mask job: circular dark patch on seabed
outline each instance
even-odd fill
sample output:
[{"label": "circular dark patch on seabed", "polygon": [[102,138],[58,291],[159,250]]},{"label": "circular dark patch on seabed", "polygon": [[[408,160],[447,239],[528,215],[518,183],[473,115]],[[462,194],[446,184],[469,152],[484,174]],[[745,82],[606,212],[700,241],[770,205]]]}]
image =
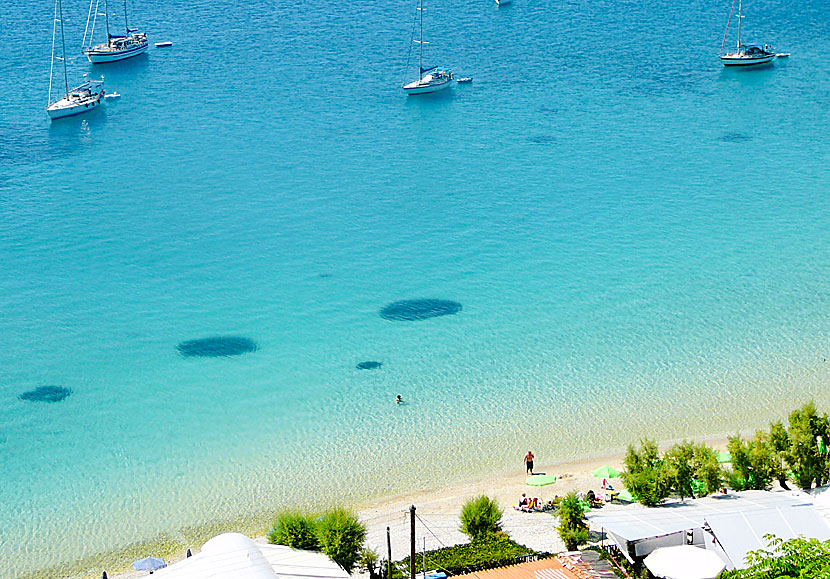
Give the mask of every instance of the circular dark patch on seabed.
[{"label": "circular dark patch on seabed", "polygon": [[216,336],[206,338],[184,341],[176,346],[180,354],[185,357],[227,357],[240,355],[256,351],[258,347],[255,341],[245,337],[233,336]]},{"label": "circular dark patch on seabed", "polygon": [[454,301],[435,299],[418,299],[414,300],[403,300],[394,302],[382,308],[379,313],[384,319],[396,321],[416,321],[448,315],[456,314],[462,310],[462,304]]},{"label": "circular dark patch on seabed", "polygon": [[356,367],[357,369],[366,370],[380,369],[382,365],[382,362],[374,361],[365,361],[357,364]]},{"label": "circular dark patch on seabed", "polygon": [[22,400],[37,402],[45,402],[52,403],[61,401],[68,397],[71,393],[71,389],[60,386],[50,385],[38,387],[34,389],[23,393],[18,396]]}]

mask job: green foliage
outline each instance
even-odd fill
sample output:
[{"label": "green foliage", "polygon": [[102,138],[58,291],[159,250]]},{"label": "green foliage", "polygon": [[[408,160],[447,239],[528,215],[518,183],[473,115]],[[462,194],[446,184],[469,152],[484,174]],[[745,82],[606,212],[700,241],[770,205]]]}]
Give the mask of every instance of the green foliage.
[{"label": "green foliage", "polygon": [[817,442],[820,438],[825,445],[828,441],[828,418],[826,414],[818,416],[814,403],[810,401],[801,408],[793,411],[789,416],[789,427],[788,436],[790,444],[789,450],[783,453],[787,464],[794,475],[795,481],[803,490],[811,489],[814,482],[819,486],[825,483],[828,479],[827,452],[822,453]]},{"label": "green foliage", "polygon": [[358,563],[359,567],[367,572],[370,579],[374,579],[379,576],[380,564],[380,558],[377,552],[368,548],[364,548],[360,551]]},{"label": "green foliage", "polygon": [[728,449],[732,458],[732,471],[728,477],[730,486],[736,490],[768,490],[773,480],[778,477],[780,468],[769,440],[769,434],[759,430],[753,438],[744,442],[738,434],[728,438]]},{"label": "green foliage", "polygon": [[570,551],[576,550],[579,545],[587,543],[588,539],[588,526],[584,516],[583,502],[578,497],[575,491],[571,491],[561,500],[557,513],[560,523],[558,530],[560,537],[566,545],[566,549]]},{"label": "green foliage", "polygon": [[694,447],[693,468],[696,475],[696,479],[703,484],[703,491],[695,493],[698,495],[708,495],[716,492],[723,487],[724,481],[724,477],[723,470],[717,460],[717,452],[704,444],[699,444]]},{"label": "green foliage", "polygon": [[340,508],[335,508],[323,514],[317,522],[317,536],[321,551],[341,567],[348,572],[352,571],[360,557],[361,550],[366,536],[366,528],[353,512]]},{"label": "green foliage", "polygon": [[695,453],[695,444],[686,440],[673,446],[666,452],[664,462],[665,460],[666,473],[671,481],[675,491],[682,498],[694,496],[694,491],[692,483],[695,477],[695,467],[694,463]]},{"label": "green foliage", "polygon": [[[492,535],[488,535],[464,545],[460,545],[426,552],[427,570],[439,569],[453,575],[462,574],[479,570],[506,566],[519,562],[519,558],[535,552],[514,542],[505,534],[500,532]],[[410,562],[408,557],[393,565],[393,579],[402,579],[401,570],[408,570]],[[423,555],[419,554],[416,557],[416,573],[423,572]]]},{"label": "green foliage", "polygon": [[624,460],[625,470],[621,474],[621,478],[625,486],[637,500],[646,506],[655,506],[668,497],[671,491],[671,476],[664,463],[659,457],[657,446],[655,442],[647,439],[642,439],[639,450],[632,445],[629,446]]},{"label": "green foliage", "polygon": [[483,495],[467,500],[463,505],[460,516],[461,524],[460,530],[475,541],[497,533],[501,531],[501,523],[503,511],[498,505],[496,501]]},{"label": "green foliage", "polygon": [[798,538],[785,541],[769,535],[764,537],[769,541],[768,549],[750,552],[746,558],[749,565],[746,569],[727,571],[720,575],[720,579],[773,579],[790,577],[804,579],[830,577],[830,541],[821,542],[815,539],[808,539]]},{"label": "green foliage", "polygon": [[312,515],[295,511],[284,511],[279,513],[273,528],[268,534],[268,541],[273,544],[286,545],[296,549],[314,551],[320,550],[318,541],[315,521]]}]

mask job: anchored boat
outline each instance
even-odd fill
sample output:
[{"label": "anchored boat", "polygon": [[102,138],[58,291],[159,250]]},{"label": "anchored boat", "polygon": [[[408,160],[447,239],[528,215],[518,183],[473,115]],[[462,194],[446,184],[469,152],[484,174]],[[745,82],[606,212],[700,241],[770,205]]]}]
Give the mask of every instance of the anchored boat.
[{"label": "anchored boat", "polygon": [[[123,0],[125,35],[114,35],[110,33],[109,19],[108,0],[104,0],[105,5],[104,10],[106,34],[107,38],[106,42],[88,46],[83,52],[91,63],[95,64],[119,61],[147,52],[149,44],[146,33],[141,32],[137,29],[131,29],[128,25],[126,0]],[[88,31],[90,43],[94,37],[95,28],[100,0],[90,0],[90,6],[84,38],[85,44]],[[90,20],[92,25],[90,30]]]},{"label": "anchored boat", "polygon": [[737,47],[735,52],[723,53],[732,13],[731,11],[722,45],[721,54],[720,58],[724,66],[754,66],[767,64],[772,62],[778,57],[773,47],[767,44],[743,44],[741,39],[742,23],[742,0],[739,0],[738,24]]},{"label": "anchored boat", "polygon": [[[53,24],[52,51],[50,70],[50,77],[47,113],[52,120],[84,113],[99,108],[104,95],[103,84],[103,78],[97,81],[87,80],[82,84],[71,89],[69,88],[66,61],[65,39],[62,10],[62,0],[56,0],[55,5]],[[56,31],[58,22],[60,22],[61,34],[62,57],[58,59],[62,61],[65,83],[65,92],[62,98],[52,101],[52,84],[54,68]]]},{"label": "anchored boat", "polygon": [[419,40],[413,41],[419,44],[419,73],[418,78],[414,81],[403,85],[404,92],[408,95],[415,95],[429,93],[439,91],[448,88],[451,84],[453,80],[453,74],[451,70],[447,69],[442,69],[437,66],[424,67],[423,62],[423,47],[426,43],[423,38],[423,15],[424,11],[423,0],[420,0],[420,6],[418,9],[420,13],[420,31]]}]

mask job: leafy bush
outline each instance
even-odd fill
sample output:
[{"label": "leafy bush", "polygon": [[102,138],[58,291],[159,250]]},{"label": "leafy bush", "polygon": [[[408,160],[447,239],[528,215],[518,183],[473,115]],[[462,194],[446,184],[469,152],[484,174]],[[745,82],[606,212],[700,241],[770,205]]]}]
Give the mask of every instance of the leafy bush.
[{"label": "leafy bush", "polygon": [[668,497],[671,491],[671,476],[666,467],[664,462],[660,459],[656,443],[647,439],[642,439],[639,451],[633,445],[629,445],[624,461],[625,470],[621,474],[621,478],[625,486],[637,500],[646,506],[655,506]]},{"label": "leafy bush", "polygon": [[751,440],[743,441],[739,435],[728,437],[728,449],[732,458],[732,472],[728,475],[730,486],[736,490],[767,490],[777,476],[779,468],[767,434],[759,430]]},{"label": "leafy bush", "polygon": [[817,486],[823,485],[828,479],[827,453],[824,447],[828,439],[828,430],[830,430],[830,421],[827,415],[818,415],[814,404],[811,400],[801,408],[790,413],[788,437],[790,442],[790,450],[785,453],[786,461],[794,476],[795,481],[803,490],[809,490],[815,481]]},{"label": "leafy bush", "polygon": [[348,572],[352,571],[360,557],[361,550],[366,536],[366,527],[353,512],[340,508],[335,508],[324,513],[317,522],[317,538],[320,546],[320,550],[341,567]]},{"label": "leafy bush", "polygon": [[[466,544],[426,552],[427,570],[440,569],[452,575],[505,566],[517,563],[521,557],[534,553],[534,551],[514,542],[505,534],[500,532],[492,535],[487,535],[476,541]],[[393,579],[401,579],[403,575],[400,570],[406,570],[408,578],[408,573],[410,561],[408,557],[393,565]],[[416,554],[416,572],[420,573],[424,570],[422,554]]]},{"label": "leafy bush", "polygon": [[726,571],[720,575],[720,579],[773,579],[789,577],[800,578],[821,578],[830,576],[830,541],[821,542],[816,539],[810,539],[798,538],[784,541],[769,535],[764,536],[769,542],[768,550],[761,550],[750,552],[747,557],[749,567],[738,570]]},{"label": "leafy bush", "polygon": [[494,500],[483,495],[467,500],[463,505],[460,516],[461,524],[460,530],[475,541],[497,533],[501,531],[501,523],[503,511]]},{"label": "leafy bush", "polygon": [[560,522],[558,529],[559,534],[566,546],[567,550],[572,551],[576,550],[579,545],[587,543],[588,539],[588,526],[584,516],[583,503],[578,497],[575,491],[570,491],[563,499],[559,505],[558,515]]},{"label": "leafy bush", "polygon": [[296,511],[284,511],[278,514],[274,527],[268,534],[268,541],[273,544],[286,545],[296,549],[312,551],[319,551],[320,549],[317,537],[316,526],[313,516]]},{"label": "leafy bush", "polygon": [[379,576],[380,564],[380,558],[377,552],[369,548],[365,548],[361,550],[359,557],[359,567],[367,572],[370,579],[374,579]]}]

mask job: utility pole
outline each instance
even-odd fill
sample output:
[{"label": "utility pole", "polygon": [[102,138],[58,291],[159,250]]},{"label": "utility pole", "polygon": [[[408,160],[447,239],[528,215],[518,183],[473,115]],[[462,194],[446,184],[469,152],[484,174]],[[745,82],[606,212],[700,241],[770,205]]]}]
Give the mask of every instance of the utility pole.
[{"label": "utility pole", "polygon": [[416,508],[413,504],[410,508],[411,529],[410,570],[410,579],[415,579],[416,557],[415,527],[415,514]]},{"label": "utility pole", "polygon": [[388,554],[387,579],[392,579],[392,562],[391,539],[391,535],[390,528],[391,527],[387,526],[387,544]]}]

